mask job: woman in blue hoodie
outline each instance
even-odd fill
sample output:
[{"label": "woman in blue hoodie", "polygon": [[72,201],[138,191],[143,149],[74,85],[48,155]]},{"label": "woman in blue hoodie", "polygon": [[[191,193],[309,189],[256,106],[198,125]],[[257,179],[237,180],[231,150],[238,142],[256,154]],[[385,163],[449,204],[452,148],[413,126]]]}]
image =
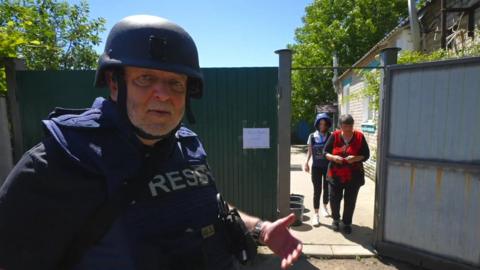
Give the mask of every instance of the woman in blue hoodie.
[{"label": "woman in blue hoodie", "polygon": [[[323,199],[323,205],[321,209],[322,215],[326,217],[330,215],[327,206],[329,201],[328,186],[326,176],[329,162],[323,154],[323,149],[330,135],[331,119],[325,112],[320,114],[317,114],[314,125],[316,131],[310,134],[308,138],[308,148],[307,159],[304,165],[304,171],[311,173],[311,177],[314,189],[314,198],[313,200],[315,215],[312,219],[312,226],[320,226],[320,221],[319,214],[320,198],[322,191],[322,185],[324,190]],[[312,165],[310,171],[309,162],[312,156]]]}]

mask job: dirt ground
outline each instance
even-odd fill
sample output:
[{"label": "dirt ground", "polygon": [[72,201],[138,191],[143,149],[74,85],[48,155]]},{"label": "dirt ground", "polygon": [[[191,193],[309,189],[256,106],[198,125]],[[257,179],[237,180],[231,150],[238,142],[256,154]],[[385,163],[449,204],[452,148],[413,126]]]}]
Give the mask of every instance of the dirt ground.
[{"label": "dirt ground", "polygon": [[420,270],[421,268],[417,267],[404,263],[396,261],[376,258],[352,259],[323,259],[309,258],[308,260],[312,265],[318,269],[349,270],[351,269],[360,270],[366,269],[383,270],[397,269],[402,270]]},{"label": "dirt ground", "polygon": [[[396,269],[401,270],[421,270],[422,268],[413,266],[409,264],[385,258],[368,258],[346,259],[324,259],[304,256],[289,269],[294,270],[314,270],[318,269],[339,270],[392,270]],[[269,255],[258,255],[254,266],[245,267],[241,267],[241,269],[260,270],[280,269],[280,261],[277,256]]]}]

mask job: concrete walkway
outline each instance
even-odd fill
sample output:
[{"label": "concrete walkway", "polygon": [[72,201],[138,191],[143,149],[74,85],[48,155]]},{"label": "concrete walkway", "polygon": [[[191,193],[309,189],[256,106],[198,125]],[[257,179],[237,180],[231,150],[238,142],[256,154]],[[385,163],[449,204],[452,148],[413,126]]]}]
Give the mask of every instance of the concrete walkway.
[{"label": "concrete walkway", "polygon": [[311,181],[311,175],[302,170],[302,165],[306,159],[306,146],[292,146],[291,157],[291,192],[305,196],[304,202],[305,208],[302,226],[291,227],[294,235],[301,239],[304,244],[304,254],[309,255],[331,258],[367,257],[374,256],[374,251],[372,246],[373,238],[373,219],[374,205],[375,183],[371,180],[366,178],[366,184],[360,189],[353,219],[352,234],[346,235],[339,232],[334,232],[330,226],[333,219],[321,216],[321,225],[318,227],[311,226],[311,219],[314,214],[313,207],[313,187]]}]

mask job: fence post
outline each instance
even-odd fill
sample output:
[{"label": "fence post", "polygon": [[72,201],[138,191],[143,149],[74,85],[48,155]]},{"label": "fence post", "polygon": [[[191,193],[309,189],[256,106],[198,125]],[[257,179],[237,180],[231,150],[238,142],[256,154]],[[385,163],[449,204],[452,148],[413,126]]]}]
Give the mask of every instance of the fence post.
[{"label": "fence post", "polygon": [[292,88],[291,77],[292,51],[288,49],[283,49],[275,51],[279,56],[278,83],[277,91],[278,89],[278,163],[277,186],[277,210],[280,218],[286,216],[290,213],[290,166],[291,120],[291,94]]},{"label": "fence post", "polygon": [[386,119],[384,119],[385,111],[389,109],[385,105],[385,91],[388,91],[389,84],[388,80],[389,78],[387,66],[397,64],[398,52],[401,48],[392,47],[394,48],[386,48],[380,51],[380,64],[383,68],[381,71],[379,101],[379,112],[377,134],[377,151],[376,155],[377,157],[375,178],[375,194],[374,217],[374,243],[382,241],[383,235],[383,220],[384,216],[382,212],[384,210],[385,200],[384,192],[385,184],[383,177],[382,179],[383,171],[387,168],[382,168],[384,162],[383,158],[386,150],[384,141],[387,136],[384,132],[384,128]]},{"label": "fence post", "polygon": [[7,58],[4,60],[5,66],[6,77],[7,87],[7,97],[8,107],[10,122],[12,126],[13,144],[13,160],[15,164],[18,161],[22,155],[24,150],[23,141],[22,125],[17,94],[17,89],[16,72],[21,71],[26,69],[24,60],[20,59]]},{"label": "fence post", "polygon": [[[6,178],[10,171],[13,166],[13,152],[11,142],[11,136],[9,120],[8,115],[7,100],[6,96],[0,95],[0,158],[1,156],[0,163],[0,187]],[[0,59],[0,66],[4,67],[4,63],[3,59]]]}]

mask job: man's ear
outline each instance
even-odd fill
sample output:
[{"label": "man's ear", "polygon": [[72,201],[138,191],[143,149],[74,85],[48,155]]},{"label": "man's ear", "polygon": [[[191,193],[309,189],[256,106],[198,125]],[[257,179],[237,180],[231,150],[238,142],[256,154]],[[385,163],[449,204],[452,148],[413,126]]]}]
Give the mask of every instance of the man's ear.
[{"label": "man's ear", "polygon": [[110,96],[112,100],[116,102],[117,101],[118,93],[118,84],[116,80],[114,79],[113,75],[113,71],[110,70],[105,72],[106,81],[110,91]]}]

